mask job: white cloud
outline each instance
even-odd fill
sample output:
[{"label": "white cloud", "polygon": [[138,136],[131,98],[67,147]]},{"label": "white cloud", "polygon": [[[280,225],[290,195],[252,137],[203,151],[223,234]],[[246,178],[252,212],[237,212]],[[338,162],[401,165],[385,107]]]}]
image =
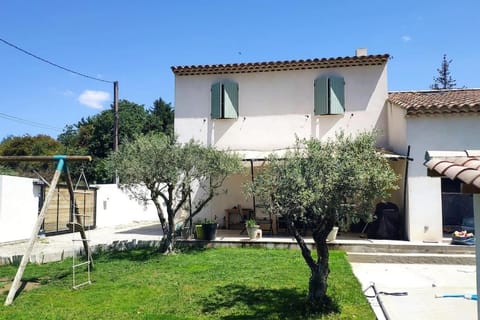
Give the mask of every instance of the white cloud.
[{"label": "white cloud", "polygon": [[103,107],[103,103],[110,100],[110,95],[108,92],[102,91],[86,90],[78,97],[78,101],[82,104],[95,109],[102,109]]},{"label": "white cloud", "polygon": [[408,35],[403,35],[401,38],[403,42],[408,42],[412,40],[412,38]]}]

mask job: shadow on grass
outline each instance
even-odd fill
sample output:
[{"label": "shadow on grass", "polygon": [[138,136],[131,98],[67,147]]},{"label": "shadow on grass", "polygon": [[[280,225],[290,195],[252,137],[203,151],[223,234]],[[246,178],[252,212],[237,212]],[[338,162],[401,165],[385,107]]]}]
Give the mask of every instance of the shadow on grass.
[{"label": "shadow on grass", "polygon": [[146,261],[150,259],[155,256],[162,256],[157,247],[143,247],[141,248],[122,250],[109,250],[97,252],[93,255],[93,261],[123,260],[134,261]]},{"label": "shadow on grass", "polygon": [[[138,247],[134,249],[115,250],[109,249],[111,250],[97,251],[93,256],[93,261],[121,260],[138,261],[146,261],[155,257],[160,258],[164,256],[164,254],[160,252],[159,246],[146,246],[144,247]],[[199,247],[177,246],[177,253],[172,254],[196,254],[204,252],[207,249]]]},{"label": "shadow on grass", "polygon": [[[217,287],[215,293],[202,300],[203,312],[216,315],[219,319],[308,319],[321,315],[332,314],[339,313],[340,309],[337,302],[327,298],[327,302],[321,308],[313,306],[307,302],[305,293],[292,288],[275,289],[261,288],[253,288],[243,285],[234,284],[221,287]],[[237,310],[229,313],[229,309],[235,309]]]}]

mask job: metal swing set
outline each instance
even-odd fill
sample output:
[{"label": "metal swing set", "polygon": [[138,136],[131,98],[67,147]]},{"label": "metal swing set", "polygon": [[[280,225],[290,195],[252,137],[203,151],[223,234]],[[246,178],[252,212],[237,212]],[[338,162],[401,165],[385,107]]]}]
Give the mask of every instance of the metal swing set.
[{"label": "metal swing set", "polygon": [[[55,192],[61,174],[64,173],[70,198],[70,204],[74,211],[73,214],[74,220],[67,224],[74,234],[79,231],[81,239],[86,257],[86,261],[76,264],[75,255],[75,249],[73,260],[73,289],[77,289],[81,286],[91,283],[90,276],[90,271],[94,265],[91,251],[89,246],[82,219],[82,215],[79,212],[75,199],[75,192],[69,169],[67,165],[67,161],[91,161],[91,156],[77,156],[56,155],[52,156],[0,156],[0,161],[57,161],[56,169],[49,188],[30,238],[16,274],[4,304],[7,306],[12,303],[20,286],[20,282],[31,255],[35,241],[42,226],[50,202]],[[85,265],[87,266],[88,277],[86,282],[77,285],[75,272],[76,268],[80,267]],[[84,174],[82,173],[83,177],[86,181]]]}]

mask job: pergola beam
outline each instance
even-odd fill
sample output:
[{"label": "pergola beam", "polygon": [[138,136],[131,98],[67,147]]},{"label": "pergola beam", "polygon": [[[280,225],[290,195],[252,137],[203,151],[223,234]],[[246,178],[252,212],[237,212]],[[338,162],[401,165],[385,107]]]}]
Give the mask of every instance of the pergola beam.
[{"label": "pergola beam", "polygon": [[0,161],[53,161],[51,160],[57,161],[61,159],[69,161],[91,161],[93,157],[89,156],[80,156],[72,155],[74,156],[62,155],[54,155],[52,156],[0,156]]}]

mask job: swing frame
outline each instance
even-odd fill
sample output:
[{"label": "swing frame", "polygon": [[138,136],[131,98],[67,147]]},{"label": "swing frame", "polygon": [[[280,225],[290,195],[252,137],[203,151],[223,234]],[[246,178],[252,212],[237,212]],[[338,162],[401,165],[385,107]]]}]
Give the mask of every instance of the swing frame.
[{"label": "swing frame", "polygon": [[[78,213],[78,208],[75,202],[74,189],[73,184],[67,164],[67,161],[90,161],[92,160],[91,156],[79,156],[55,155],[53,156],[0,156],[0,161],[56,161],[57,163],[56,169],[50,185],[50,187],[30,237],[27,247],[23,256],[16,274],[4,304],[7,306],[12,303],[20,286],[21,279],[27,265],[37,237],[45,217],[48,206],[53,196],[60,177],[63,171],[65,176],[69,192],[71,205],[73,205],[75,219],[77,223],[81,224],[81,219]],[[92,269],[94,265],[91,252],[83,227],[80,231],[85,252],[85,253]]]}]

